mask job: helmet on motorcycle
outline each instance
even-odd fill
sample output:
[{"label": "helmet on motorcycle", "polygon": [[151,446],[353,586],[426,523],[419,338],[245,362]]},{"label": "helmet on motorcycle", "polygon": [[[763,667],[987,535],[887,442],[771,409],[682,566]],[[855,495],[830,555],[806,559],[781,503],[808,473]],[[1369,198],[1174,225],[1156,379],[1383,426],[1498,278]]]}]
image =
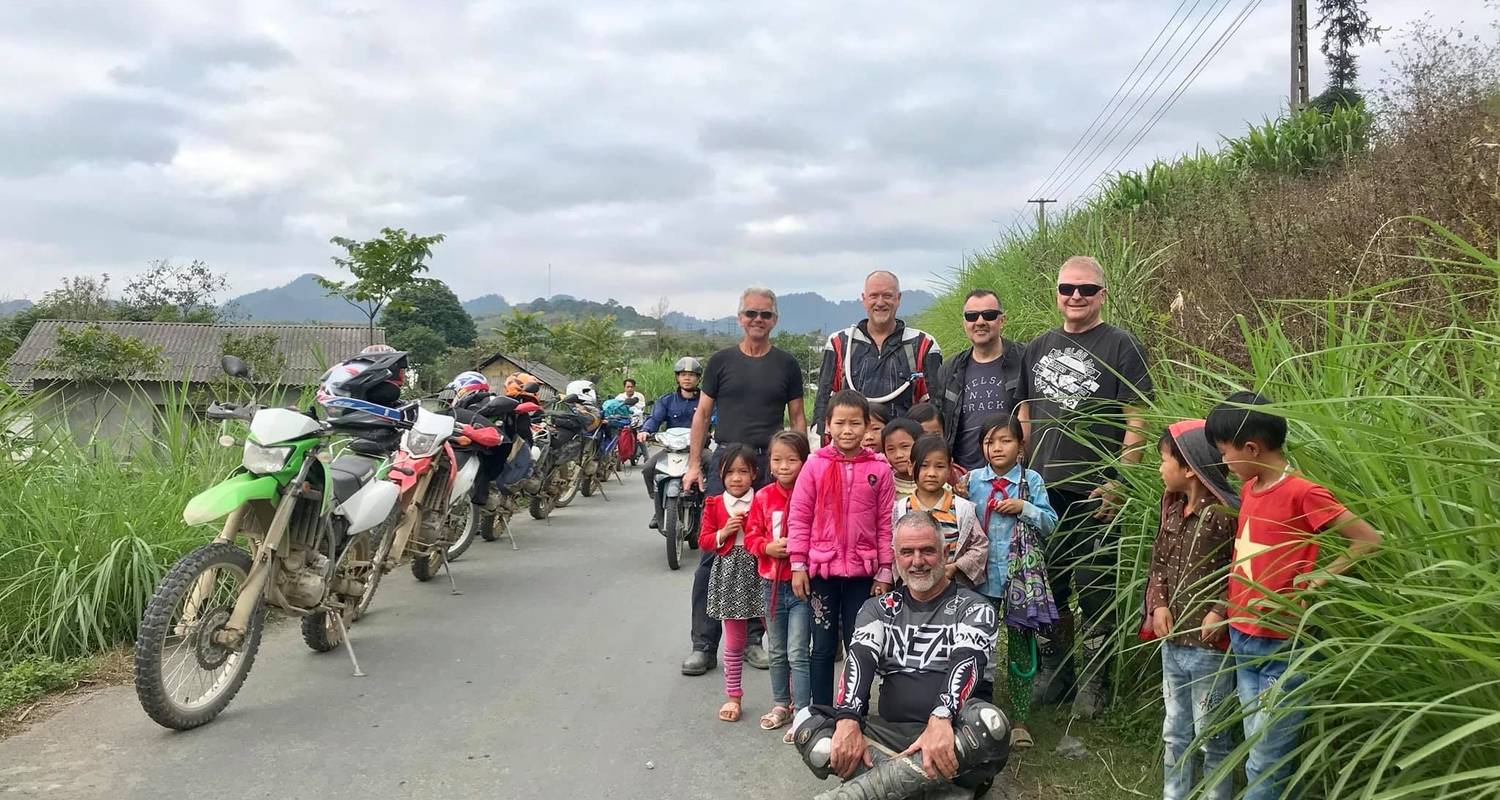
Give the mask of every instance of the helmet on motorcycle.
[{"label": "helmet on motorcycle", "polygon": [[383,353],[388,353],[397,352],[395,348],[387,344],[371,344],[361,350],[360,355],[369,355]]},{"label": "helmet on motorcycle", "polygon": [[542,385],[540,380],[530,373],[522,372],[516,372],[506,378],[503,389],[505,395],[524,401],[528,400],[535,402],[539,400],[538,395]]},{"label": "helmet on motorcycle", "polygon": [[565,394],[575,396],[586,403],[592,405],[598,405],[597,393],[594,385],[591,381],[583,380],[576,380],[569,383],[566,388]]},{"label": "helmet on motorcycle", "polygon": [[685,356],[676,361],[673,368],[674,374],[689,372],[697,375],[701,377],[703,373],[703,366],[699,360],[690,356]]},{"label": "helmet on motorcycle", "polygon": [[[391,420],[377,412],[327,405],[336,398],[347,398],[386,407],[394,407],[400,403],[400,384],[407,366],[407,353],[390,349],[373,353],[362,353],[331,368],[320,380],[316,396],[318,403],[324,407],[330,421],[343,426],[389,427]],[[385,345],[375,345],[371,347],[389,347]]]},{"label": "helmet on motorcycle", "polygon": [[456,376],[446,387],[454,392],[454,401],[458,400],[468,395],[476,393],[486,393],[490,391],[489,379],[484,375],[476,371],[465,371]]}]

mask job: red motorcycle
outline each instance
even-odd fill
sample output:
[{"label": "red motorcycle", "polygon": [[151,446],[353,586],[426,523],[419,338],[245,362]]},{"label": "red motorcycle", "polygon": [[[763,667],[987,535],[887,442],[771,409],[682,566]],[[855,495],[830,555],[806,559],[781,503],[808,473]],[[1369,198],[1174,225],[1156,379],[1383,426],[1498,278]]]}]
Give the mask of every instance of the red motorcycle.
[{"label": "red motorcycle", "polygon": [[416,423],[404,434],[387,476],[399,489],[397,508],[398,520],[392,535],[382,542],[382,548],[389,542],[389,549],[377,554],[377,562],[389,568],[409,551],[412,556],[412,574],[418,581],[428,581],[448,563],[449,529],[445,523],[451,495],[460,467],[454,448],[455,439],[461,447],[472,442],[485,447],[500,444],[500,432],[492,428],[478,428],[455,421],[452,417],[419,408]]}]

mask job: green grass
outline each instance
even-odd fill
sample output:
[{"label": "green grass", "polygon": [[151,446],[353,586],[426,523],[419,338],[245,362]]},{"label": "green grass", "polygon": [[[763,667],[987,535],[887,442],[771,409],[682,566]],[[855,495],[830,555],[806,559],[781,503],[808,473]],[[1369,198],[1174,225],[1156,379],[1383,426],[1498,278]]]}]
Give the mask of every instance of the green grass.
[{"label": "green grass", "polygon": [[61,661],[33,655],[6,666],[0,666],[0,713],[33,701],[50,692],[71,687],[93,666],[92,659],[84,658]]}]

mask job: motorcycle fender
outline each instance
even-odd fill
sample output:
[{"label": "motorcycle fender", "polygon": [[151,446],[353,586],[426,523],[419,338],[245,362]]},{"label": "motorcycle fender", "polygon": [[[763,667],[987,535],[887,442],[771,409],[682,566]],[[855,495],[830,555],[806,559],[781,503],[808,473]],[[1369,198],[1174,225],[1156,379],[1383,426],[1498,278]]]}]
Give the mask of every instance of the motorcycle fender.
[{"label": "motorcycle fender", "polygon": [[387,478],[399,488],[399,494],[403,496],[412,491],[425,473],[429,470],[431,463],[431,457],[412,458],[403,454],[398,456],[396,461],[388,471]]},{"label": "motorcycle fender", "polygon": [[335,513],[344,517],[348,522],[348,534],[354,534],[372,528],[388,518],[399,496],[399,491],[393,482],[376,480],[369,482],[335,509]]},{"label": "motorcycle fender", "polygon": [[222,482],[194,496],[188,503],[183,512],[183,519],[186,524],[193,525],[208,523],[218,519],[233,511],[250,500],[273,500],[278,496],[280,484],[274,475],[257,476],[248,472],[241,471]]},{"label": "motorcycle fender", "polygon": [[682,491],[682,484],[680,480],[668,480],[663,488],[665,497],[669,499],[675,498],[681,495]]},{"label": "motorcycle fender", "polygon": [[478,473],[480,459],[476,456],[471,456],[459,469],[455,476],[451,491],[452,502],[456,502],[461,499],[466,499]]}]

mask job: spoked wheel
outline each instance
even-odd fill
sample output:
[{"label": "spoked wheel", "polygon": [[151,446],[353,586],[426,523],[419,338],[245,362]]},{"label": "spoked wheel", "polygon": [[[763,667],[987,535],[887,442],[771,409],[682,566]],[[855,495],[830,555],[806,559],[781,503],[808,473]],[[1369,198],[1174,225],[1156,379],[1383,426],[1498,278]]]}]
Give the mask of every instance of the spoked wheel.
[{"label": "spoked wheel", "polygon": [[414,578],[423,583],[434,578],[441,567],[442,552],[435,548],[425,553],[421,553],[414,557],[411,564],[411,570]]},{"label": "spoked wheel", "polygon": [[301,628],[305,644],[316,653],[329,652],[342,645],[344,640],[336,615],[340,612],[325,610],[302,617]]},{"label": "spoked wheel", "polygon": [[258,649],[265,612],[259,599],[240,642],[226,642],[225,629],[252,565],[250,555],[232,544],[214,543],[197,548],[175,564],[163,578],[144,612],[135,647],[135,687],[145,713],[162,726],[183,731],[210,722],[229,704],[247,677]]},{"label": "spoked wheel", "polygon": [[548,494],[544,493],[538,496],[532,497],[529,503],[528,511],[532,517],[537,520],[543,520],[547,518],[555,506],[555,500]]},{"label": "spoked wheel", "polygon": [[575,461],[570,461],[561,468],[561,476],[560,480],[564,481],[564,489],[556,498],[553,504],[555,508],[565,507],[575,499],[584,480],[582,463]]},{"label": "spoked wheel", "polygon": [[485,512],[482,507],[477,507],[465,498],[450,505],[445,521],[446,533],[452,540],[448,547],[448,561],[455,561],[465,553],[479,533],[483,518],[490,515]]},{"label": "spoked wheel", "polygon": [[685,550],[685,522],[679,501],[674,498],[668,500],[663,512],[662,523],[667,552],[667,563],[670,570],[679,570]]},{"label": "spoked wheel", "polygon": [[349,568],[355,578],[364,580],[364,588],[351,613],[349,622],[358,621],[367,613],[382,577],[387,570],[385,564],[395,540],[397,515],[393,513],[384,523],[360,537],[354,546],[353,560]]}]

